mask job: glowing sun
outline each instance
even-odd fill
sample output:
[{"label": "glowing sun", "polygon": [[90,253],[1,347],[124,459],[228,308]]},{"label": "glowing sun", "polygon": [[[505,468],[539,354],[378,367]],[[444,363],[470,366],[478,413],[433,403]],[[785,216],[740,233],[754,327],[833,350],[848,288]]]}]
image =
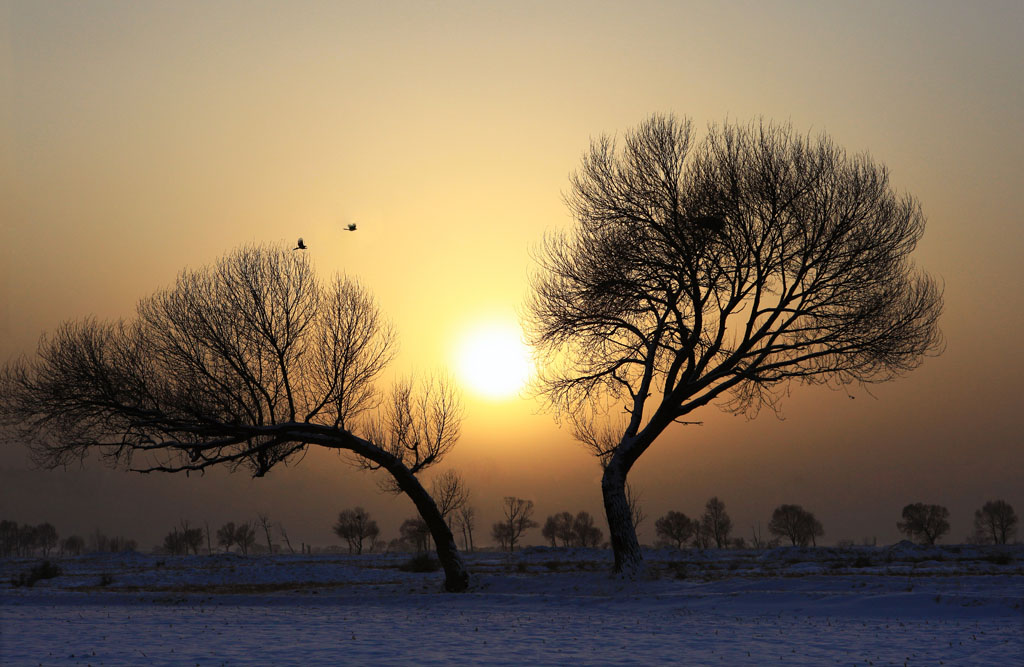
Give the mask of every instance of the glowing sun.
[{"label": "glowing sun", "polygon": [[494,400],[510,398],[516,395],[530,379],[533,367],[529,348],[522,342],[520,329],[516,324],[490,322],[476,325],[467,330],[460,340],[456,351],[457,375],[463,384],[479,395]]}]

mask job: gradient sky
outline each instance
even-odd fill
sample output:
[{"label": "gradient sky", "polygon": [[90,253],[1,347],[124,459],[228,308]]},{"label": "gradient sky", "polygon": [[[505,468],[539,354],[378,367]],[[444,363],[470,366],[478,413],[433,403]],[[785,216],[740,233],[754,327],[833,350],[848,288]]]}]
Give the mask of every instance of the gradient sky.
[{"label": "gradient sky", "polygon": [[[847,393],[794,385],[780,421],[768,413],[750,422],[709,407],[691,416],[705,424],[669,430],[639,462],[630,477],[650,518],[640,527],[641,541],[654,541],[653,520],[671,508],[696,516],[712,494],[724,500],[740,536],[782,503],[801,503],[824,523],[826,544],[842,539],[896,541],[900,509],[909,502],[940,503],[951,509],[951,542],[967,536],[974,509],[999,496],[1024,513],[1024,438],[1021,434],[1024,294],[1018,268],[1024,255],[1024,6],[1019,2],[335,2],[0,2],[0,225],[0,361],[34,351],[39,335],[69,318],[128,318],[137,300],[243,243],[305,240],[322,275],[344,270],[365,282],[399,330],[402,351],[393,368],[400,373],[449,366],[463,331],[481,321],[512,319],[527,290],[532,249],[547,231],[571,224],[561,196],[591,137],[632,127],[654,111],[689,115],[699,131],[709,122],[765,118],[791,122],[799,131],[825,131],[851,152],[867,151],[890,168],[894,187],[919,197],[930,223],[914,260],[945,283],[947,351],[900,381]],[[214,527],[265,512],[286,527],[293,542],[338,543],[329,528],[340,509],[362,504],[376,516],[387,539],[414,510],[409,500],[378,494],[373,477],[319,451],[260,480],[213,471],[204,477],[146,476],[107,470],[94,461],[72,471],[31,471],[22,447],[6,445],[0,451],[0,518],[55,524],[60,532],[124,534],[149,549],[181,518]],[[444,465],[465,473],[486,536],[506,494],[535,500],[538,520],[561,510],[601,512],[598,464],[529,399],[489,402],[467,392],[464,437]]]}]

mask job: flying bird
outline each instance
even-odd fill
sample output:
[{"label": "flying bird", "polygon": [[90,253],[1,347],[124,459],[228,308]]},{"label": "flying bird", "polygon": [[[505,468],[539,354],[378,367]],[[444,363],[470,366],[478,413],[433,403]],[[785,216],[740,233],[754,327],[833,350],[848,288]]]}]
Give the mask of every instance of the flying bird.
[{"label": "flying bird", "polygon": [[298,239],[297,246],[292,250],[305,250],[308,248],[307,247],[304,243],[302,238],[301,237]]},{"label": "flying bird", "polygon": [[347,226],[346,231],[356,231],[357,227],[356,223],[349,223]]}]

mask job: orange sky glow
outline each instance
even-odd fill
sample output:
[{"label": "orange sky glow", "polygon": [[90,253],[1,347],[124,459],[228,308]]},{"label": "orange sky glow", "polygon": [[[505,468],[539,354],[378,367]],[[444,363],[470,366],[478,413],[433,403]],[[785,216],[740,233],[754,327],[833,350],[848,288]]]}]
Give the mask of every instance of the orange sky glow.
[{"label": "orange sky glow", "polygon": [[[919,197],[930,224],[913,260],[944,282],[946,351],[904,379],[846,392],[794,384],[779,419],[766,413],[751,421],[708,407],[691,416],[704,424],[671,429],[639,462],[631,475],[649,518],[638,530],[642,542],[654,542],[654,520],[672,508],[695,516],[712,494],[724,500],[741,537],[782,503],[801,503],[823,521],[826,544],[842,539],[896,541],[900,509],[916,501],[948,505],[954,527],[947,541],[963,541],[975,509],[999,496],[1024,512],[1024,444],[1019,423],[1024,367],[1024,286],[1018,268],[1024,255],[1024,69],[1024,5],[1018,2],[955,3],[451,2],[179,2],[169,3],[0,1],[0,225],[0,360],[33,353],[40,334],[71,318],[130,318],[137,300],[244,243],[292,244],[301,236],[319,273],[355,275],[372,291],[399,334],[400,350],[390,373],[451,372],[463,385],[466,416],[461,442],[437,472],[453,466],[468,480],[484,544],[506,494],[535,500],[538,519],[565,510],[602,516],[598,464],[528,392],[475,386],[464,364],[480,327],[514,331],[543,234],[572,224],[561,196],[592,136],[623,131],[656,111],[691,116],[698,133],[710,122],[764,118],[791,122],[799,132],[825,132],[851,152],[866,151],[889,167],[895,188]],[[107,470],[95,460],[68,471],[33,471],[22,448],[7,443],[0,450],[0,517],[27,523],[52,522],[63,535],[95,530],[135,537],[147,550],[181,519],[218,526],[266,512],[286,526],[293,542],[337,544],[329,529],[341,508],[368,507],[389,540],[414,509],[407,499],[378,493],[375,478],[331,454],[313,451],[298,465],[257,480],[216,471],[201,477],[145,476]],[[526,541],[543,542],[538,529]]]}]

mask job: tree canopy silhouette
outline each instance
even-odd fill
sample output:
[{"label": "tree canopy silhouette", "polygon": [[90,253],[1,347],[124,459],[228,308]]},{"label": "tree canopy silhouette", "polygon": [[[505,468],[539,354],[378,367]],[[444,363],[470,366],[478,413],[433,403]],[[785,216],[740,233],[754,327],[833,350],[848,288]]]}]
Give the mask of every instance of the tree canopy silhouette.
[{"label": "tree canopy silhouette", "polygon": [[380,402],[374,381],[394,356],[395,336],[367,290],[351,278],[339,277],[323,285],[303,253],[265,247],[246,247],[228,254],[210,267],[182,272],[174,285],[140,302],[134,320],[106,323],[90,320],[66,323],[40,342],[36,357],[8,362],[0,375],[0,421],[16,439],[30,444],[37,463],[54,468],[81,459],[93,451],[111,463],[142,472],[191,472],[222,465],[263,476],[277,464],[296,462],[310,445],[345,451],[367,466],[386,469],[398,490],[408,495],[431,531],[450,591],[466,589],[468,576],[449,528],[416,474],[441,460],[456,442],[461,426],[461,405],[453,389],[445,382],[432,382],[417,390],[411,382],[400,383],[384,412],[371,414]]},{"label": "tree canopy silhouette", "polygon": [[544,359],[540,390],[603,464],[602,490],[617,572],[635,573],[644,566],[625,494],[626,477],[637,460],[667,428],[712,401],[727,411],[753,416],[764,406],[775,408],[790,381],[835,385],[888,381],[919,366],[923,356],[942,347],[937,325],[942,306],[941,291],[932,279],[914,269],[908,258],[924,230],[925,220],[916,198],[892,191],[887,170],[866,155],[849,156],[826,136],[802,137],[789,126],[767,123],[712,125],[701,143],[693,143],[690,121],[656,114],[625,134],[622,146],[606,135],[593,141],[565,197],[576,223],[569,231],[549,234],[539,249],[526,318],[529,340]]}]

